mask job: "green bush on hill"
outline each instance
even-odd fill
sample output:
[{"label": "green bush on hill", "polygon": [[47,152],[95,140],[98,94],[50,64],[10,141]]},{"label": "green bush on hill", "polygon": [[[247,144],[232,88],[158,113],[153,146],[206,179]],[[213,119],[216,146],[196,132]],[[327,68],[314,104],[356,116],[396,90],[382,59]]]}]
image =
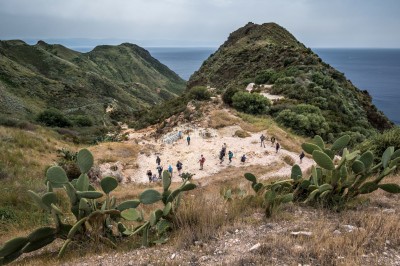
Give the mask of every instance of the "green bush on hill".
[{"label": "green bush on hill", "polygon": [[277,121],[285,126],[293,129],[297,133],[313,137],[311,136],[320,135],[326,137],[329,132],[329,126],[324,117],[323,117],[319,108],[311,105],[305,104],[300,104],[289,109],[286,109],[280,112],[276,118]]},{"label": "green bush on hill", "polygon": [[400,149],[400,127],[397,126],[392,129],[386,131],[381,134],[378,134],[374,135],[362,143],[357,147],[361,152],[364,152],[368,150],[372,151],[375,155],[380,156],[382,156],[386,146],[392,146],[396,149]]},{"label": "green bush on hill", "polygon": [[42,112],[37,116],[36,121],[50,127],[69,127],[71,126],[71,122],[58,110],[54,109],[47,109],[49,110],[45,110]]},{"label": "green bush on hill", "polygon": [[190,90],[189,95],[190,98],[195,100],[202,101],[209,100],[211,96],[211,94],[206,87],[202,86],[195,86]]},{"label": "green bush on hill", "polygon": [[271,102],[267,98],[257,93],[240,92],[240,91],[236,93],[235,93],[233,97],[232,98],[233,107],[239,111],[250,114],[265,114],[269,111],[269,106],[271,106]]},{"label": "green bush on hill", "polygon": [[84,115],[78,115],[72,118],[72,119],[75,125],[79,127],[88,127],[93,126],[93,121],[88,117]]},{"label": "green bush on hill", "polygon": [[237,92],[242,91],[239,88],[235,87],[231,87],[227,89],[226,90],[222,95],[222,99],[224,103],[230,106],[232,106],[233,103],[232,98]]},{"label": "green bush on hill", "polygon": [[271,69],[267,69],[256,76],[255,81],[256,84],[267,84],[273,76],[275,73],[275,71]]}]

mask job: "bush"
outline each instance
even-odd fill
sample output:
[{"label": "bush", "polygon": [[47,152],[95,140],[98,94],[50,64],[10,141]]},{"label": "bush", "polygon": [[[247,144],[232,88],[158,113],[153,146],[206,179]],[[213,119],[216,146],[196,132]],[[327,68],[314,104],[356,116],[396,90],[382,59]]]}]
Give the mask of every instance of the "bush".
[{"label": "bush", "polygon": [[54,109],[50,109],[42,112],[37,116],[36,121],[50,127],[67,127],[71,126],[71,124],[69,120],[58,110]]},{"label": "bush", "polygon": [[211,96],[211,94],[206,87],[202,86],[194,86],[190,91],[190,98],[195,100],[202,101],[209,100]]},{"label": "bush", "polygon": [[271,69],[267,69],[269,70],[264,71],[258,75],[256,76],[255,81],[256,84],[265,84],[269,82],[271,78],[275,73],[275,71]]},{"label": "bush", "polygon": [[232,98],[235,94],[236,93],[240,91],[241,90],[235,87],[230,87],[223,93],[222,98],[223,102],[228,105],[231,106],[232,106],[233,103]]},{"label": "bush", "polygon": [[79,116],[75,116],[73,119],[74,124],[79,127],[89,127],[93,125],[93,121],[88,117],[83,115],[77,115]]},{"label": "bush", "polygon": [[329,125],[324,118],[321,113],[319,108],[311,105],[303,104],[295,106],[290,109],[286,109],[280,112],[277,117],[276,120],[283,125],[291,128],[298,133],[301,134],[312,137],[316,135],[321,135],[326,137],[329,132]]},{"label": "bush", "polygon": [[246,131],[242,130],[237,130],[236,132],[235,130],[234,136],[236,136],[240,138],[244,138],[252,136]]},{"label": "bush", "polygon": [[400,149],[400,126],[399,128],[398,126],[394,128],[386,131],[381,134],[374,135],[374,136],[368,139],[362,143],[356,148],[363,152],[369,150],[371,151],[376,155],[381,157],[386,147],[391,146],[392,146],[396,149]]},{"label": "bush", "polygon": [[251,93],[245,92],[236,92],[232,98],[233,106],[236,109],[243,112],[256,115],[259,114],[266,114],[268,111],[271,104],[270,100],[261,95],[257,93],[249,94]]}]

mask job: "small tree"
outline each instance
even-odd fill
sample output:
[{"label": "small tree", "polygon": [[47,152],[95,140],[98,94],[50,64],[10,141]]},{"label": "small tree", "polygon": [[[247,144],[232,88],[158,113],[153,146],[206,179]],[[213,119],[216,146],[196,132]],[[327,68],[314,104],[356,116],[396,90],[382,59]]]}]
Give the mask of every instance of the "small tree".
[{"label": "small tree", "polygon": [[40,123],[41,123],[47,126],[54,127],[67,127],[72,126],[70,122],[59,110],[55,109],[47,109],[49,110],[45,110],[38,115],[36,120]]},{"label": "small tree", "polygon": [[251,94],[247,92],[236,92],[232,98],[233,106],[236,109],[243,112],[256,115],[259,114],[265,114],[269,111],[269,106],[271,106],[271,103],[268,99],[261,95],[257,93],[253,93]]},{"label": "small tree", "polygon": [[202,101],[209,100],[211,96],[211,94],[206,87],[202,86],[194,86],[190,91],[190,98],[195,100]]}]

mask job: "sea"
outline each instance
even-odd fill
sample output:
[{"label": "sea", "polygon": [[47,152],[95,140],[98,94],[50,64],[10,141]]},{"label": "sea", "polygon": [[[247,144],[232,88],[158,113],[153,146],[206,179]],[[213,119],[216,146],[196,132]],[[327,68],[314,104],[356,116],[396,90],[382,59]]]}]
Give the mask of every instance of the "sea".
[{"label": "sea", "polygon": [[[325,48],[314,48],[313,51],[320,56],[322,60],[344,74],[355,86],[361,90],[367,90],[372,97],[373,103],[393,122],[400,125],[400,49],[391,49]],[[171,69],[184,79],[188,80],[193,73],[198,70],[204,61],[217,50],[217,47],[145,47],[151,54],[154,57]],[[75,49],[86,53],[89,49]]]}]

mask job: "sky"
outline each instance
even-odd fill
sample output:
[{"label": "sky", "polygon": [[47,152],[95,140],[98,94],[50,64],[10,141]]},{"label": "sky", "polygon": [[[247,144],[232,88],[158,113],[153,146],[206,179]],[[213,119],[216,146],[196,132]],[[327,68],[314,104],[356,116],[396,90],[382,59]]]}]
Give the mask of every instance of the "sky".
[{"label": "sky", "polygon": [[0,0],[0,40],[20,39],[30,42],[44,40],[52,43],[57,42],[71,46],[106,44],[118,44],[124,42],[132,42],[142,46],[202,46],[217,47],[225,41],[230,33],[250,22],[260,24],[270,22],[275,22],[287,29],[300,41],[311,48],[334,47],[359,48],[400,48],[400,0]]}]

